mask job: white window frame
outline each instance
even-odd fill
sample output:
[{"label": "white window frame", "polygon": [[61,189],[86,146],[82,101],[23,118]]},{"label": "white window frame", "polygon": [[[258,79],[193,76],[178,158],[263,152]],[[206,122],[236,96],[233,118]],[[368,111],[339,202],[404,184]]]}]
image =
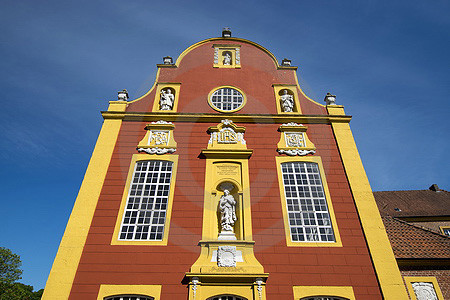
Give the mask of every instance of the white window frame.
[{"label": "white window frame", "polygon": [[[177,159],[149,159],[147,156],[138,154],[140,157],[144,156],[146,159],[133,160],[134,166],[133,165],[132,177],[128,180],[126,201],[121,209],[122,215],[121,221],[116,234],[118,242],[160,242],[167,238],[167,224],[170,219],[171,207],[177,161]],[[146,166],[145,170],[141,169]],[[149,168],[153,166],[153,170]]]},{"label": "white window frame", "polygon": [[292,242],[335,242],[336,240],[333,228],[318,164],[313,162],[294,161],[292,162],[285,162],[281,164],[283,187],[284,190],[289,221],[290,234]]},{"label": "white window frame", "polygon": [[239,89],[235,87],[229,86],[223,86],[213,90],[209,95],[208,101],[211,107],[216,110],[223,112],[234,112],[240,110],[244,106],[246,102],[246,98],[243,92]]}]

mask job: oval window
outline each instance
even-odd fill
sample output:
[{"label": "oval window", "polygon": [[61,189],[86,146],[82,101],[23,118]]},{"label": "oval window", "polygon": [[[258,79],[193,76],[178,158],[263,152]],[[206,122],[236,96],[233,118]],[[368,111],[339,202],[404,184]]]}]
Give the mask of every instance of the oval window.
[{"label": "oval window", "polygon": [[231,87],[222,87],[217,89],[210,93],[209,100],[210,106],[214,109],[223,112],[232,112],[236,111],[240,109],[244,106],[245,102],[245,97],[242,92],[235,88]]}]

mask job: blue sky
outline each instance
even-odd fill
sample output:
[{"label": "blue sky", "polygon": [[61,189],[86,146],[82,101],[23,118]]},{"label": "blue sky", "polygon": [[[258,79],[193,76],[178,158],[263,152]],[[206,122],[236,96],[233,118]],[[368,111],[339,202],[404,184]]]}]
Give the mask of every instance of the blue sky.
[{"label": "blue sky", "polygon": [[0,56],[2,107],[0,114],[0,177],[2,184],[0,219],[0,246],[7,247],[22,257],[24,273],[22,281],[38,289],[44,286],[102,123],[100,110],[106,110],[108,101],[116,99],[118,90],[127,88],[132,99],[144,94],[153,84],[157,66],[167,54],[175,58],[186,48],[197,41],[220,35],[222,27],[230,25],[234,36],[254,41],[269,49],[280,60],[287,56],[299,68],[298,75],[303,89],[308,96],[322,103],[325,93],[330,92],[337,95],[337,102],[344,105],[347,113],[353,116],[351,126],[373,190],[427,189],[433,182],[445,189],[450,190],[449,158],[450,68],[450,17],[450,2],[446,1],[140,1],[18,1],[0,0],[0,21],[1,35]]}]

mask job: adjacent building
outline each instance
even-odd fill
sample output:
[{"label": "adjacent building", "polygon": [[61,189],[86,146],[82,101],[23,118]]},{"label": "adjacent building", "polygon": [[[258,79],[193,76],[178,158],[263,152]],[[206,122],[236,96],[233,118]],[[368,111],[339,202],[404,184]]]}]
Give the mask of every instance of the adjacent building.
[{"label": "adjacent building", "polygon": [[130,101],[126,90],[119,92],[118,101],[110,101],[108,110],[102,113],[104,122],[46,285],[43,299],[95,299],[104,300],[159,299],[221,300],[310,299],[408,299],[408,295],[348,124],[351,120],[333,94],[326,94],[324,106],[305,95],[298,83],[295,66],[286,58],[280,63],[269,50],[251,41],[232,37],[230,29],[224,29],[221,37],[204,40],[189,47],[174,61],[168,56],[160,63],[153,87],[142,97]]},{"label": "adjacent building", "polygon": [[411,297],[415,300],[430,299],[450,299],[450,193],[434,184],[427,190],[385,191],[373,192],[384,222],[397,262]]}]

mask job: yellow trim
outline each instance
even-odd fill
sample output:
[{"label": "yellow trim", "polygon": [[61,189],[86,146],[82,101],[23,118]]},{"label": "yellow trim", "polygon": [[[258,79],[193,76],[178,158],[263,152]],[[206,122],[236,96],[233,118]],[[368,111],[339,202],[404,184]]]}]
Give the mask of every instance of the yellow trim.
[{"label": "yellow trim", "polygon": [[[248,300],[259,299],[258,293],[256,287],[250,284],[242,285],[238,284],[234,285],[214,285],[203,283],[199,283],[201,284],[197,284],[197,289],[195,299],[193,294],[192,284],[190,284],[189,295],[189,300],[199,299],[208,299],[215,296],[224,295],[232,295],[236,296],[243,297]],[[263,285],[262,297],[261,300],[265,300],[265,286]]]},{"label": "yellow trim", "polygon": [[355,203],[358,212],[369,250],[383,295],[385,299],[407,299],[407,293],[390,244],[367,177],[362,164],[349,124],[340,122],[332,122],[332,126],[335,137]]},{"label": "yellow trim", "polygon": [[404,277],[405,282],[411,299],[413,300],[417,300],[414,290],[412,286],[412,283],[417,282],[423,282],[432,283],[434,289],[439,300],[444,300],[444,298],[439,286],[436,278],[434,277]]},{"label": "yellow trim", "polygon": [[[233,86],[219,86],[210,91],[208,95],[208,103],[211,108],[217,111],[225,113],[230,113],[235,112],[240,110],[246,105],[247,99],[246,95],[245,94],[240,88]],[[237,109],[231,110],[223,110],[215,107],[212,103],[211,97],[214,92],[223,88],[229,88],[234,89],[238,91],[242,94],[243,98],[243,103]]]},{"label": "yellow trim", "polygon": [[[136,113],[110,112],[102,112],[102,116],[106,119],[121,119],[129,121],[139,121],[146,122],[163,120],[168,121],[204,123],[218,123],[224,119],[224,115],[220,114],[182,113],[165,113],[161,112],[147,113]],[[232,117],[233,121],[237,123],[252,123],[275,124],[279,124],[293,122],[304,124],[331,124],[331,122],[342,122],[347,123],[351,121],[351,116],[329,115],[293,115],[271,114],[252,115],[248,114],[234,114]]]},{"label": "yellow trim", "polygon": [[298,81],[297,72],[294,72],[294,76],[297,87],[300,91],[303,96],[308,100],[312,102],[317,105],[324,107],[326,107],[326,105],[321,104],[312,99],[305,94],[301,88]]},{"label": "yellow trim", "polygon": [[[236,56],[237,48],[241,48],[241,45],[223,44],[215,44],[213,45],[214,51],[217,51],[218,55],[218,64],[214,63],[213,66],[215,68],[241,68],[241,65],[236,63]],[[230,52],[232,57],[231,64],[229,65],[224,65],[223,62],[224,58],[223,53],[226,52]],[[214,56],[215,58],[215,53]]]},{"label": "yellow trim", "polygon": [[[163,246],[167,245],[172,209],[176,178],[178,161],[178,155],[166,155],[160,156],[145,154],[133,154],[129,169],[125,188],[123,194],[120,208],[115,227],[114,233],[112,237],[111,245],[148,245]],[[120,240],[118,239],[122,222],[126,204],[128,199],[129,191],[135,168],[136,163],[139,161],[150,161],[153,160],[169,161],[173,162],[171,183],[170,185],[169,198],[167,207],[165,224],[164,229],[164,235],[162,241],[146,241],[124,240]]]},{"label": "yellow trim", "polygon": [[68,299],[73,282],[87,237],[97,203],[110,162],[122,122],[120,119],[107,119],[104,122],[88,166],[70,217],[67,225],[49,276],[47,282],[42,299]]},{"label": "yellow trim", "polygon": [[[157,86],[153,104],[152,108],[152,112],[160,112],[158,111],[167,112],[176,112],[179,100],[180,91],[181,83],[157,83],[156,86]],[[174,103],[172,109],[173,110],[160,110],[159,106],[161,90],[166,88],[169,88],[173,90],[174,90]]]},{"label": "yellow trim", "polygon": [[153,297],[156,300],[160,300],[160,296],[162,287],[161,285],[111,285],[101,284],[98,295],[97,300],[104,300],[104,298],[116,295],[140,295]]},{"label": "yellow trim", "polygon": [[293,286],[294,300],[299,300],[306,297],[321,296],[330,296],[341,297],[346,298],[350,300],[355,300],[354,292],[352,286]]},{"label": "yellow trim", "polygon": [[[324,170],[321,158],[318,156],[290,157],[280,156],[275,157],[277,166],[277,172],[279,184],[280,197],[281,201],[287,246],[296,247],[342,247],[342,244],[332,203],[330,194],[328,188]],[[281,164],[287,162],[312,162],[318,165],[326,198],[329,212],[336,241],[334,242],[315,242],[301,241],[295,242],[291,240],[288,214],[286,205],[287,202],[285,197],[283,180],[281,168]]]},{"label": "yellow trim", "polygon": [[173,130],[176,126],[172,123],[163,123],[153,122],[155,123],[147,124],[145,128],[146,132],[144,137],[137,146],[139,152],[141,148],[149,148],[172,149],[177,149],[177,144],[174,138]]},{"label": "yellow trim", "polygon": [[157,71],[155,80],[150,90],[140,97],[134,100],[128,101],[128,103],[133,103],[138,101],[142,99],[151,93],[156,86],[159,78],[161,68],[158,68]]},{"label": "yellow trim", "polygon": [[[301,108],[299,101],[296,85],[278,84],[274,84],[273,86],[276,103],[277,113],[280,114],[300,114],[302,113]],[[294,97],[294,107],[293,112],[283,112],[282,107],[281,109],[280,94],[279,94],[282,90],[286,90],[284,89],[291,91]]]},{"label": "yellow trim", "polygon": [[446,235],[444,236],[449,236],[445,234],[444,230],[446,229],[450,229],[450,226],[439,226],[439,227],[441,234]]},{"label": "yellow trim", "polygon": [[275,56],[268,50],[262,46],[254,42],[245,39],[239,38],[212,38],[204,40],[203,40],[192,45],[182,52],[178,58],[175,64],[177,67],[180,65],[181,61],[189,52],[202,45],[209,42],[214,41],[234,41],[246,43],[255,46],[268,54],[273,61],[276,68],[281,68]]}]

